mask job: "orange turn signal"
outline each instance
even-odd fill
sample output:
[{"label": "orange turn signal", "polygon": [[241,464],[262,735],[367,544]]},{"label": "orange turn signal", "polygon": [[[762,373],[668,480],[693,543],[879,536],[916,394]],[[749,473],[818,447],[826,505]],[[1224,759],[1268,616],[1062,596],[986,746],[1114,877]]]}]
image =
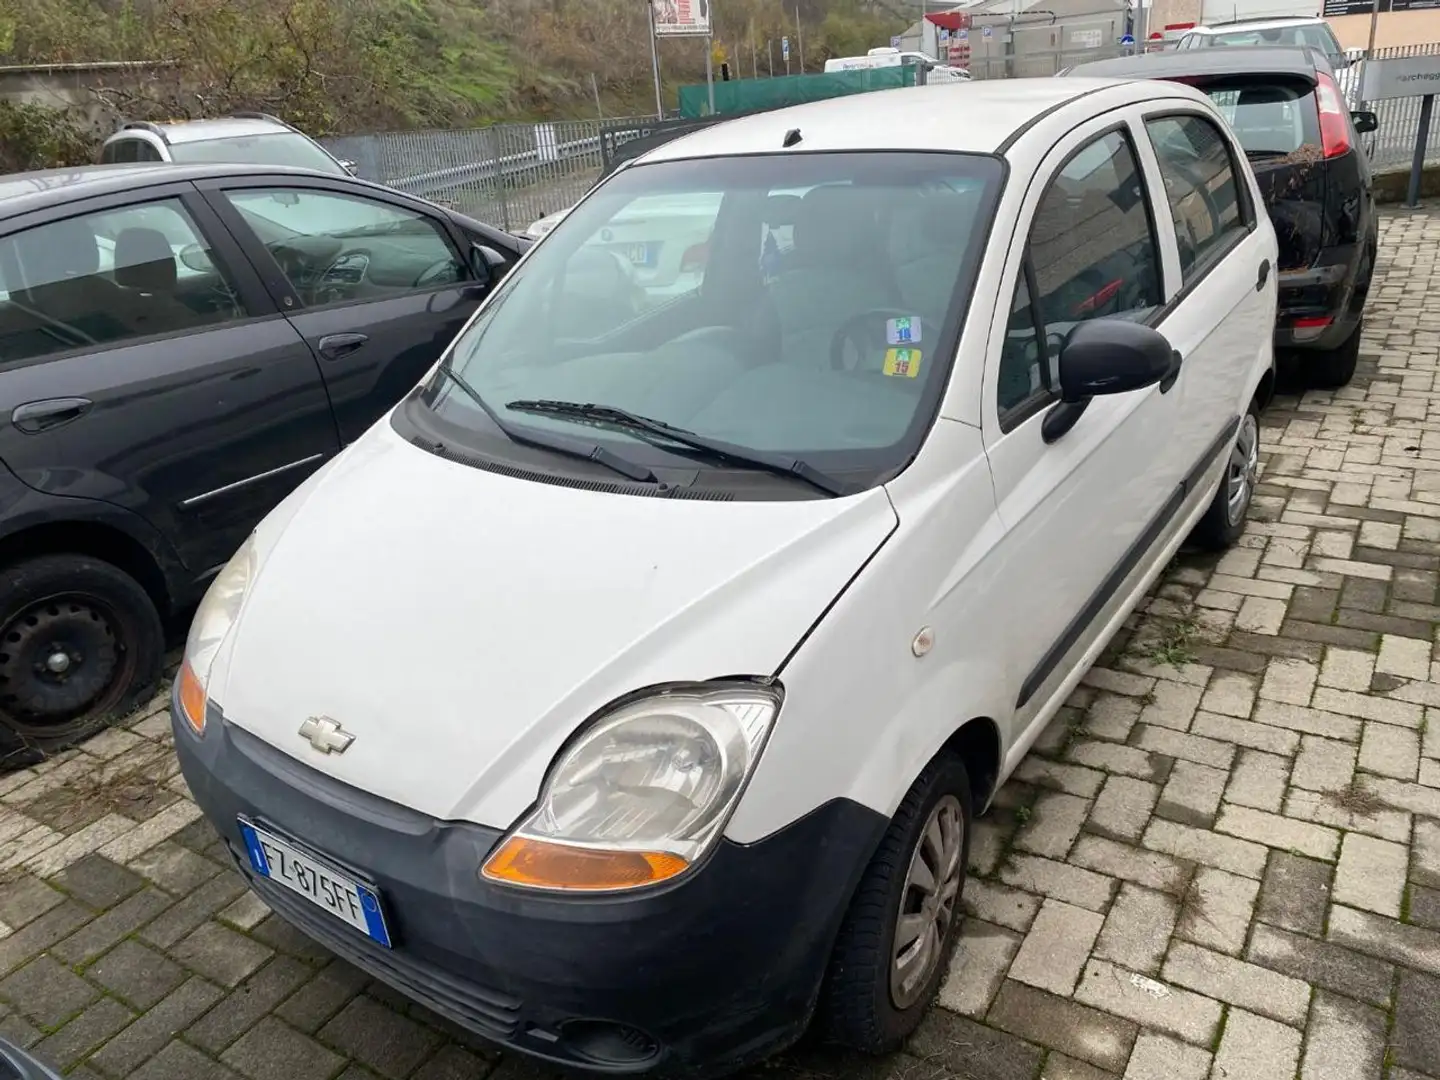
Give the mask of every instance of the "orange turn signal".
[{"label": "orange turn signal", "polygon": [[590,891],[626,889],[657,883],[678,875],[689,866],[686,860],[671,853],[599,850],[537,840],[521,836],[511,836],[485,863],[482,872],[487,879],[517,885],[561,890]]},{"label": "orange turn signal", "polygon": [[197,735],[202,734],[205,728],[206,690],[187,661],[181,664],[179,675],[179,702],[182,715]]}]

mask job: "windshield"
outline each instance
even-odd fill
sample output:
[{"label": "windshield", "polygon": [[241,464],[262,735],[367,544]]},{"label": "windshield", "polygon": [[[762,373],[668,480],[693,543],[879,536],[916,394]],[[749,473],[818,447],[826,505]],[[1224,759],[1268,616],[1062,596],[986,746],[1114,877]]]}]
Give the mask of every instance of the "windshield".
[{"label": "windshield", "polygon": [[1228,122],[1248,156],[1260,158],[1289,155],[1308,146],[1318,150],[1320,139],[1317,109],[1313,93],[1299,93],[1286,86],[1257,81],[1253,86],[1240,86],[1230,83],[1225,89],[1207,90],[1208,96]]},{"label": "windshield", "polygon": [[[952,356],[1000,186],[1003,166],[991,156],[887,153],[774,155],[666,162],[624,169],[573,210],[504,285],[452,347],[452,368],[509,424],[609,440],[632,461],[677,453],[627,430],[576,426],[581,420],[506,406],[539,400],[614,406],[737,447],[799,456],[831,471],[893,468],[909,457],[904,447],[927,429]],[[423,398],[451,424],[493,432],[482,410],[446,380],[437,379]]]},{"label": "windshield", "polygon": [[1322,24],[1300,24],[1296,25],[1219,33],[1210,36],[1210,44],[1218,46],[1308,46],[1329,57],[1336,57],[1342,54],[1342,49],[1330,28]]},{"label": "windshield", "polygon": [[316,143],[299,132],[282,132],[172,143],[170,147],[172,159],[179,163],[237,163],[302,167],[345,176],[345,170]]}]

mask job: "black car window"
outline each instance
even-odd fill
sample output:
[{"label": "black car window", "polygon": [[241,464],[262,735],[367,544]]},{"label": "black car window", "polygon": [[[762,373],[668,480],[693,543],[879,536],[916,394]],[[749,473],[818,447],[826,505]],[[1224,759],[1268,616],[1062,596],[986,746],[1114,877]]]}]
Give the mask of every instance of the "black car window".
[{"label": "black car window", "polygon": [[1319,156],[1321,140],[1315,96],[1290,87],[1258,79],[1252,85],[1236,85],[1231,81],[1222,89],[1207,89],[1206,93],[1230,126],[1243,150],[1254,160],[1294,154],[1298,163],[1304,160],[1307,149]]},{"label": "black car window", "polygon": [[1226,139],[1213,121],[1197,115],[1179,115],[1148,120],[1146,125],[1158,157],[1179,250],[1182,279],[1188,282],[1203,273],[1236,236],[1246,230],[1237,184],[1237,174]]},{"label": "black car window", "polygon": [[135,140],[137,153],[135,160],[143,162],[158,162],[164,160],[159,150],[146,140]]},{"label": "black car window", "polygon": [[466,266],[444,234],[439,223],[425,215],[395,205],[336,192],[305,188],[230,189],[225,195],[279,263],[300,300],[308,306],[375,299],[460,283],[468,278]]},{"label": "black car window", "polygon": [[1027,261],[1033,277],[1033,293],[1024,273],[1018,283],[999,368],[998,401],[1002,424],[1030,410],[1031,403],[1055,396],[1057,354],[1066,334],[1078,322],[1109,316],[1142,320],[1159,308],[1163,297],[1158,246],[1137,157],[1128,138],[1117,129],[1098,137],[1073,154],[1051,181],[1038,206],[1028,242]]},{"label": "black car window", "polygon": [[138,154],[141,143],[139,139],[127,138],[114,141],[106,145],[102,152],[102,163],[132,163],[140,160]]},{"label": "black car window", "polygon": [[158,335],[197,330],[242,317],[247,313],[231,282],[210,257],[209,245],[178,199],[136,205],[42,224],[0,239],[0,365],[60,352]]}]

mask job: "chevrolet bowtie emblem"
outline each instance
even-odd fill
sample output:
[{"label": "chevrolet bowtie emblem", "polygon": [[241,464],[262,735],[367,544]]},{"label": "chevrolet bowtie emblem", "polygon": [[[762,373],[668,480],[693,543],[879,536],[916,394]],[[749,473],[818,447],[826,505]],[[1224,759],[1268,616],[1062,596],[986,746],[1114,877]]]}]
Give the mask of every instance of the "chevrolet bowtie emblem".
[{"label": "chevrolet bowtie emblem", "polygon": [[343,754],[354,741],[355,735],[345,731],[339,723],[327,717],[309,717],[299,728],[299,735],[308,741],[314,749],[325,754]]}]

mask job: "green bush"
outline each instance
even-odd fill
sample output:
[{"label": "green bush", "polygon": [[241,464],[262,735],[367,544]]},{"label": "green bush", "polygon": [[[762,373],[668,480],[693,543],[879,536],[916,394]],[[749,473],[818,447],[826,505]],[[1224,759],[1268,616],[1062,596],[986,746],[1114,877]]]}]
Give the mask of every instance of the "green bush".
[{"label": "green bush", "polygon": [[33,104],[22,104],[0,101],[0,174],[90,164],[97,160],[98,144],[70,112]]}]

